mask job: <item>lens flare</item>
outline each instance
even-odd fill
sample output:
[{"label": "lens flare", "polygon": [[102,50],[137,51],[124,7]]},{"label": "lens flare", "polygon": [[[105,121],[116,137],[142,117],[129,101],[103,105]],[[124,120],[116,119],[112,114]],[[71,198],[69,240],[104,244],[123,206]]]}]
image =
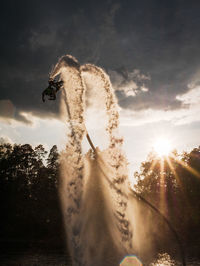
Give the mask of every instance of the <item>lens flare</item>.
[{"label": "lens flare", "polygon": [[130,256],[126,256],[121,262],[119,266],[142,266],[142,264],[140,260],[134,255],[128,255]]}]

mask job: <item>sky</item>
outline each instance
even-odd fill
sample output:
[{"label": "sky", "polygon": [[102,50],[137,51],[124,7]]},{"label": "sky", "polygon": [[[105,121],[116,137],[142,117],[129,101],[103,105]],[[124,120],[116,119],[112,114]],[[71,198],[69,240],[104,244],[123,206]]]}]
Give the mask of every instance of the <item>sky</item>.
[{"label": "sky", "polygon": [[[42,144],[49,149],[54,143],[62,148],[65,138],[65,127],[59,119],[59,101],[42,103],[41,92],[46,87],[49,73],[60,57],[65,54],[70,54],[76,57],[81,64],[92,63],[101,67],[109,74],[120,108],[120,131],[124,137],[124,148],[130,163],[131,171],[137,170],[141,162],[145,160],[157,138],[162,136],[170,140],[173,147],[180,151],[189,150],[200,145],[200,18],[200,2],[195,0],[125,0],[117,1],[107,0],[97,1],[93,0],[78,1],[74,0],[42,1],[9,0],[2,3],[2,8],[0,28],[1,33],[0,50],[0,69],[1,73],[0,86],[0,140],[15,143],[29,143],[33,145]],[[91,127],[91,135],[100,136],[94,133]],[[94,141],[99,145],[97,136]]]}]

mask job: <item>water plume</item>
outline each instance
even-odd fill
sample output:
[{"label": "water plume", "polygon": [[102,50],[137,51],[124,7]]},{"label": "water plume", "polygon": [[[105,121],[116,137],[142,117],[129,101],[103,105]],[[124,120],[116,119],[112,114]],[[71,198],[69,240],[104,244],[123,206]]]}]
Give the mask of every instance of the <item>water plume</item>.
[{"label": "water plume", "polygon": [[[152,219],[152,212],[146,208],[147,206],[160,215],[176,238],[177,243],[180,242],[175,231],[166,218],[149,202],[130,189],[128,176],[128,163],[122,150],[123,146],[123,139],[118,133],[119,120],[118,106],[109,77],[103,69],[92,64],[88,64],[80,65],[76,58],[70,55],[66,55],[60,58],[50,74],[51,79],[58,77],[63,81],[63,87],[60,107],[62,120],[66,123],[68,130],[66,136],[66,148],[62,153],[61,159],[60,190],[60,196],[68,244],[72,261],[74,266],[114,266],[119,265],[122,260],[126,255],[135,254],[144,259],[148,266],[152,260],[152,254],[156,255],[157,251],[154,247],[152,235],[159,233],[155,224],[148,221]],[[88,117],[91,112],[95,112],[97,116],[91,115],[98,120],[96,124],[103,129],[103,135],[107,135],[108,144],[106,149],[95,148],[90,138],[86,128]],[[83,143],[86,137],[92,148],[85,155],[83,151]],[[183,259],[183,265],[186,265],[184,259],[184,253],[179,243],[180,249]],[[151,265],[158,265],[156,261]],[[133,198],[137,197],[137,203]],[[160,261],[164,261],[162,256]]]},{"label": "water plume", "polygon": [[[64,86],[61,108],[63,113],[67,114],[66,121],[69,125],[68,141],[67,142],[65,151],[62,157],[61,166],[61,181],[60,192],[61,202],[63,206],[63,214],[66,227],[67,235],[71,247],[71,254],[74,259],[74,265],[82,265],[78,262],[83,262],[83,254],[80,247],[80,228],[78,224],[80,219],[80,214],[82,194],[83,184],[83,160],[81,143],[85,132],[84,123],[84,87],[81,76],[80,69],[80,65],[74,57],[68,55],[61,57],[50,75],[50,78],[55,78],[58,74],[64,83],[63,88]],[[71,103],[69,107],[68,102]]]},{"label": "water plume", "polygon": [[[61,57],[49,77],[54,78],[59,75],[64,83],[64,88],[62,94],[61,112],[67,117],[66,121],[69,127],[66,148],[61,157],[61,168],[60,195],[69,248],[72,257],[73,265],[87,266],[118,265],[124,256],[132,252],[132,242],[133,230],[127,209],[128,205],[128,177],[127,162],[122,150],[123,139],[118,134],[119,117],[116,100],[113,91],[109,78],[101,68],[91,64],[80,65],[76,59],[69,55]],[[83,154],[82,145],[82,141],[87,132],[85,125],[85,111],[87,83],[88,78],[93,79],[97,98],[99,93],[103,96],[102,105],[105,110],[107,122],[106,131],[109,137],[109,145],[107,149],[101,152],[98,147],[94,151],[90,150],[86,155]]]}]

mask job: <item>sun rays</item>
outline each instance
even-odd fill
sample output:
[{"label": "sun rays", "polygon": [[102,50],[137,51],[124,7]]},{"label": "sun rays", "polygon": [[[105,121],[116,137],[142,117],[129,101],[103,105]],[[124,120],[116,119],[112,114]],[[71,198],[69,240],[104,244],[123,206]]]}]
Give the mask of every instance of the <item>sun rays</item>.
[{"label": "sun rays", "polygon": [[147,172],[148,176],[152,174],[152,172],[156,172],[155,176],[160,196],[160,209],[163,213],[167,212],[167,199],[166,199],[168,187],[169,182],[173,182],[172,187],[173,185],[176,190],[176,186],[181,188],[183,195],[185,190],[183,187],[183,181],[180,172],[181,168],[188,171],[188,174],[191,174],[197,178],[200,178],[200,173],[192,167],[189,163],[184,161],[184,159],[180,157],[174,149],[173,151],[173,147],[169,139],[163,138],[158,138],[154,143],[153,147],[153,151],[151,154],[151,163],[148,168]]}]

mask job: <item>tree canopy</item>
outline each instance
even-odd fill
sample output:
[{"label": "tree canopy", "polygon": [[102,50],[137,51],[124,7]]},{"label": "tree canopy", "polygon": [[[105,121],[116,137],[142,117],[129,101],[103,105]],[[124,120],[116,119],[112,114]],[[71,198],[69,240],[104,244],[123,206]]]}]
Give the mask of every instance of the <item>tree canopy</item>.
[{"label": "tree canopy", "polygon": [[62,245],[63,235],[62,217],[60,210],[59,198],[57,190],[59,166],[59,155],[56,145],[54,145],[48,154],[43,145],[39,145],[34,148],[28,144],[21,145],[4,143],[0,145],[0,189],[1,211],[2,217],[0,221],[1,228],[3,228],[0,233],[0,238],[15,239],[25,239],[29,241],[44,240],[49,240],[54,239],[52,243]]},{"label": "tree canopy", "polygon": [[191,242],[195,239],[200,239],[200,231],[199,227],[200,221],[200,147],[194,149],[190,152],[183,152],[181,155],[174,151],[168,156],[163,157],[159,157],[154,153],[149,154],[147,160],[141,164],[140,171],[135,173],[134,177],[136,178],[137,182],[135,189],[140,195],[147,199],[163,213],[172,223],[183,238],[185,242]]}]

